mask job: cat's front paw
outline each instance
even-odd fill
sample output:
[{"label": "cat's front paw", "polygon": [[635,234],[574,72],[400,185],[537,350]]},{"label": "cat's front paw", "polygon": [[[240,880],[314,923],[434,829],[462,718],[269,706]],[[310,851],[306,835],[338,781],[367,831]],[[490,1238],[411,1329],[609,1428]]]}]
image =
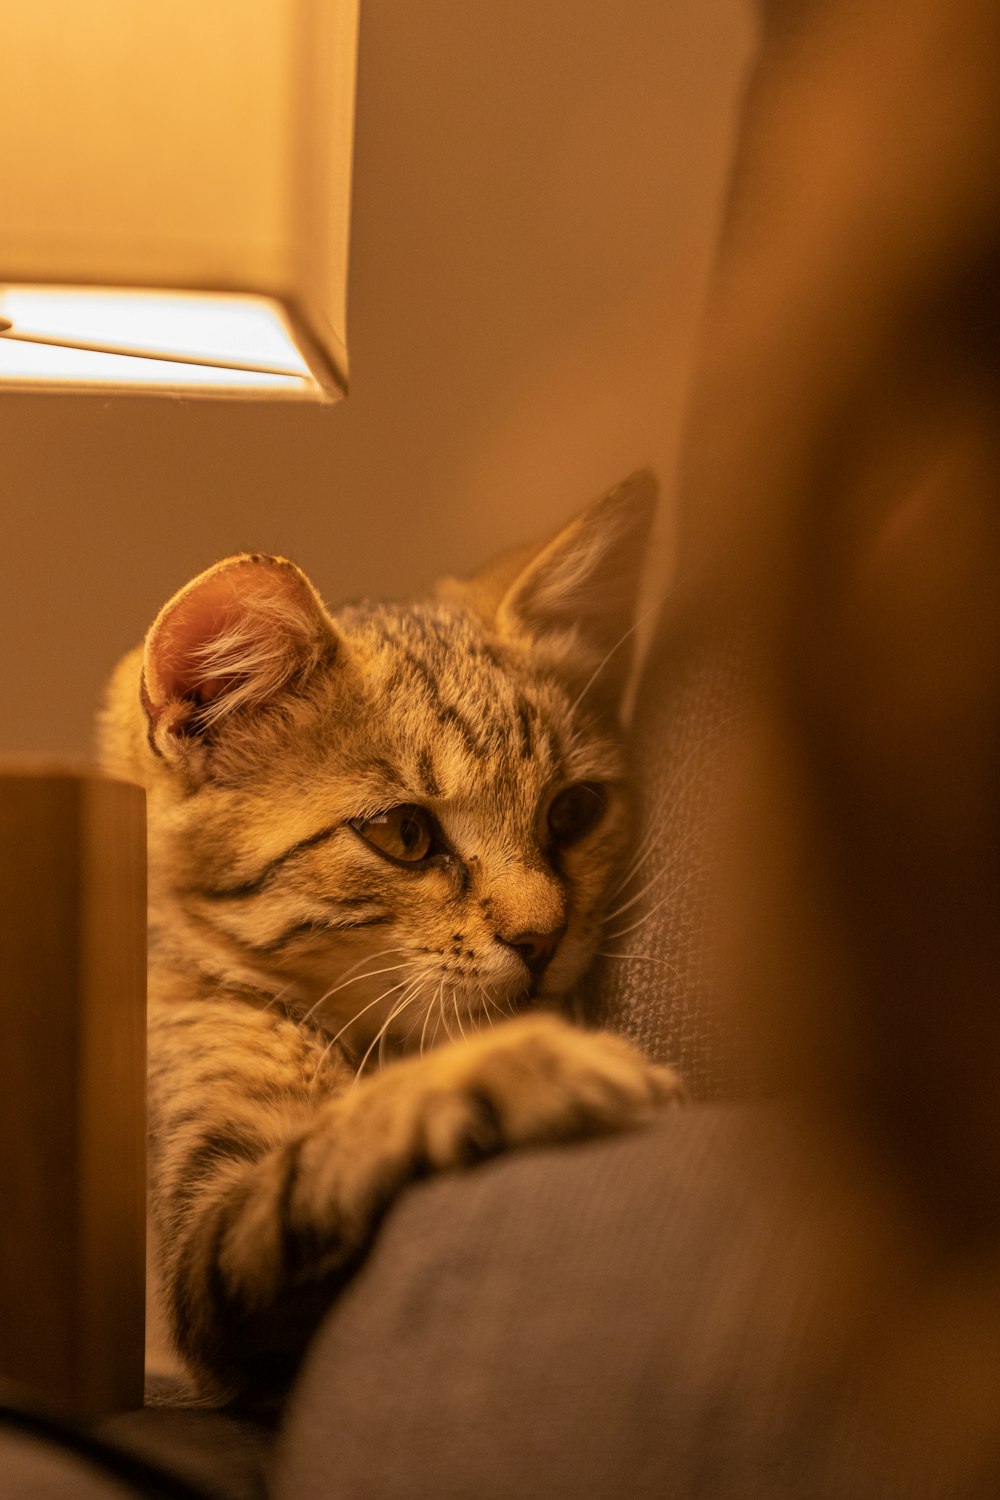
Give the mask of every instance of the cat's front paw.
[{"label": "cat's front paw", "polygon": [[368,1240],[389,1203],[408,1182],[431,1171],[453,1170],[509,1149],[571,1140],[638,1124],[661,1106],[678,1102],[684,1091],[670,1069],[651,1067],[627,1041],[605,1034],[583,1032],[550,1015],[520,1018],[418,1057],[407,1058],[331,1100],[309,1130],[291,1147],[291,1179],[284,1168],[275,1188],[288,1241],[302,1240],[319,1270],[339,1265]]},{"label": "cat's front paw", "polygon": [[679,1102],[685,1094],[680,1080],[670,1069],[650,1066],[636,1049],[623,1039],[602,1033],[585,1033],[552,1016],[523,1017],[422,1059],[426,1071],[421,1125],[422,1149],[430,1165],[441,1168],[460,1165],[507,1148],[561,1141],[629,1126],[647,1118],[656,1107]]}]

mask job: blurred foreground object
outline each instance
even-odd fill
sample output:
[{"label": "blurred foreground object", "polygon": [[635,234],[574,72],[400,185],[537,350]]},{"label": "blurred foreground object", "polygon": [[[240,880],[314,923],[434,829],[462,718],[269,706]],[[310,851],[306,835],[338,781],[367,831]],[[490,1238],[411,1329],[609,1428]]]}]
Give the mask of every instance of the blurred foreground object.
[{"label": "blurred foreground object", "polygon": [[1000,365],[1000,10],[985,0],[830,0],[803,6],[766,5],[764,61],[755,82],[723,254],[714,290],[686,451],[686,608],[727,618],[755,666],[746,724],[727,799],[728,895],[720,913],[730,966],[726,989],[739,996],[760,1070],[771,1086],[808,1101],[814,1126],[837,1145],[849,1194],[843,1233],[869,1245],[868,1266],[829,1293],[851,1331],[828,1357],[849,1361],[862,1430],[890,1455],[903,1492],[1000,1494],[1000,1467],[1000,903],[1000,441],[996,414]]}]

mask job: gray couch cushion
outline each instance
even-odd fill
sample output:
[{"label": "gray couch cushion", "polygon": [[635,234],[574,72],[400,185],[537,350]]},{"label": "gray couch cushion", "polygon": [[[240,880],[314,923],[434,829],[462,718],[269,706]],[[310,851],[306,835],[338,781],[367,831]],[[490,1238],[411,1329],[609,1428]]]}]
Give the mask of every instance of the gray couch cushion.
[{"label": "gray couch cushion", "polygon": [[265,1500],[264,1460],[271,1444],[273,1425],[224,1412],[151,1406],[88,1424],[36,1406],[29,1393],[4,1388],[0,1427],[0,1498],[7,1500],[133,1500],[139,1495],[155,1500]]},{"label": "gray couch cushion", "polygon": [[227,1411],[216,1411],[170,1405],[171,1400],[184,1401],[185,1389],[178,1383],[176,1390],[164,1389],[154,1393],[157,1403],[109,1418],[100,1423],[100,1436],[120,1448],[159,1465],[205,1489],[219,1500],[265,1500],[267,1491],[264,1472],[273,1437],[273,1422]]},{"label": "gray couch cushion", "polygon": [[0,1437],[0,1491],[7,1500],[136,1500],[137,1491],[129,1485],[119,1484],[105,1472],[94,1468],[51,1444],[6,1434]]},{"label": "gray couch cushion", "polygon": [[423,1500],[550,1500],[615,1497],[656,1500],[802,1500],[806,1496],[888,1500],[902,1492],[860,1450],[838,1373],[814,1359],[824,1303],[815,1291],[842,1248],[810,1212],[809,1172],[779,1122],[752,1106],[706,1106],[672,1113],[647,1130],[583,1145],[502,1158],[470,1173],[430,1181],[412,1191],[389,1218],[373,1254],[321,1327],[290,1400],[273,1483],[276,1500]]}]

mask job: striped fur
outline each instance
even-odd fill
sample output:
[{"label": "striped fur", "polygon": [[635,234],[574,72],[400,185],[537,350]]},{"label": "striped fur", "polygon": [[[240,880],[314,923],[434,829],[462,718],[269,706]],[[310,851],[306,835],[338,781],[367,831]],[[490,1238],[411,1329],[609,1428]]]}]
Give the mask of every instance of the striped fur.
[{"label": "striped fur", "polygon": [[[113,678],[100,730],[105,766],[146,786],[149,818],[151,960],[149,1046],[151,1213],[164,1304],[174,1339],[206,1399],[256,1398],[282,1389],[322,1305],[362,1252],[393,1195],[420,1173],[456,1167],[498,1150],[626,1124],[677,1089],[672,1076],[650,1071],[625,1043],[573,1030],[559,1019],[594,951],[605,898],[629,837],[624,758],[615,715],[653,486],[640,475],[573,522],[555,541],[410,605],[355,604],[328,615],[305,576],[284,560],[242,555],[212,567],[171,600]],[[580,783],[603,789],[582,799],[594,825],[560,839],[552,832],[575,814],[559,793]],[[394,832],[400,816],[425,855],[414,863]]]}]

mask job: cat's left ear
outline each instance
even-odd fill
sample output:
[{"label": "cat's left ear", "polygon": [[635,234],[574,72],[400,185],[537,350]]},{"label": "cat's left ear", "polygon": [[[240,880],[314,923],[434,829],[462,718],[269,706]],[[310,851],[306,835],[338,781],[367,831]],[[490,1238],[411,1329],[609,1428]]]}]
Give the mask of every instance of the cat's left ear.
[{"label": "cat's left ear", "polygon": [[147,634],[143,655],[142,702],[149,722],[151,745],[168,759],[187,758],[200,744],[236,720],[247,710],[259,710],[305,682],[322,660],[331,659],[337,648],[333,627],[312,584],[295,565],[282,558],[245,554],[227,559],[197,576],[164,606]]},{"label": "cat's left ear", "polygon": [[649,471],[638,471],[592,505],[543,546],[512,553],[462,585],[451,581],[441,587],[446,596],[464,598],[504,637],[529,641],[560,663],[572,675],[590,675],[602,662],[599,685],[606,697],[616,697],[623,688],[632,661],[637,598],[658,496],[657,480]]}]

